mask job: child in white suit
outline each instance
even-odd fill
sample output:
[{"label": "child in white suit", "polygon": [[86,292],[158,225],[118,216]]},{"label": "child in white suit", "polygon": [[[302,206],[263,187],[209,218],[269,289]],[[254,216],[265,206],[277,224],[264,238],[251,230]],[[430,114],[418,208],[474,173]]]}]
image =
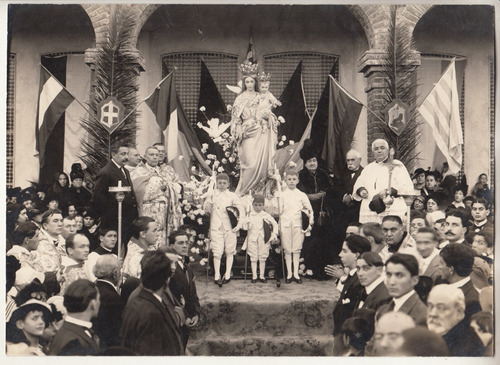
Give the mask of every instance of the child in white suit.
[{"label": "child in white suit", "polygon": [[[302,283],[298,273],[300,255],[305,234],[310,231],[313,224],[313,211],[309,200],[306,194],[296,188],[299,180],[297,172],[291,169],[286,170],[285,181],[288,188],[281,193],[281,211],[279,224],[280,228],[282,245],[284,250],[287,270],[286,284],[292,282],[292,265],[293,267],[293,280],[297,283]],[[309,226],[306,230],[302,230],[302,210],[309,216]]]},{"label": "child in white suit", "polygon": [[[259,281],[263,283],[267,281],[264,275],[266,262],[269,255],[270,244],[269,243],[277,238],[278,226],[273,217],[268,213],[263,210],[265,202],[264,195],[256,194],[253,199],[252,207],[253,207],[246,220],[245,227],[248,231],[248,234],[245,243],[247,252],[250,257],[252,272],[252,283],[257,283],[257,262],[259,262],[259,270],[260,272]],[[264,235],[264,222],[272,225],[272,233],[267,243],[265,242]]]},{"label": "child in white suit", "polygon": [[[208,196],[204,203],[204,209],[211,213],[210,222],[210,244],[214,260],[214,282],[218,285],[225,284],[230,281],[231,271],[236,250],[237,233],[241,226],[240,221],[235,228],[232,228],[229,216],[227,212],[226,208],[230,206],[235,206],[241,212],[243,212],[238,196],[234,193],[228,190],[229,184],[229,177],[226,173],[217,174],[216,181],[216,188],[211,195]],[[221,259],[224,252],[226,253],[226,271],[223,279],[221,278],[220,271]]]}]

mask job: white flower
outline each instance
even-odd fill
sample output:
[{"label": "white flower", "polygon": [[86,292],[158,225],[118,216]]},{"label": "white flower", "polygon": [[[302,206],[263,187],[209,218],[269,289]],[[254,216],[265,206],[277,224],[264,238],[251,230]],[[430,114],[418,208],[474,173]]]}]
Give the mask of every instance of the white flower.
[{"label": "white flower", "polygon": [[279,122],[283,124],[284,122],[285,124],[285,119],[281,116],[279,116],[278,119]]},{"label": "white flower", "polygon": [[205,266],[205,265],[208,260],[204,258],[202,259],[201,259],[199,263],[201,266]]},{"label": "white flower", "polygon": [[227,107],[226,105],[227,111],[231,111],[232,109],[232,105],[228,104]]},{"label": "white flower", "polygon": [[284,134],[281,138],[282,141],[286,141],[286,137]]},{"label": "white flower", "polygon": [[214,162],[214,167],[216,167],[217,168],[220,164],[221,163],[217,160],[215,161]]},{"label": "white flower", "polygon": [[189,258],[190,262],[194,262],[195,261],[194,257],[190,256]]},{"label": "white flower", "polygon": [[193,253],[196,253],[196,251],[195,247],[193,247],[189,250]]},{"label": "white flower", "polygon": [[205,163],[208,165],[210,165],[212,161],[207,159],[206,161],[205,159]]},{"label": "white flower", "polygon": [[299,262],[303,262],[304,260],[304,258],[299,258]]},{"label": "white flower", "polygon": [[183,219],[186,218],[186,214],[182,214],[182,217]]},{"label": "white flower", "polygon": [[281,140],[278,144],[278,146],[283,146],[284,144],[283,140],[282,142]]},{"label": "white flower", "polygon": [[224,164],[227,164],[228,160],[225,158],[224,158],[220,161]]},{"label": "white flower", "polygon": [[231,156],[231,152],[230,151],[226,151],[225,153],[225,157],[227,157],[227,158]]},{"label": "white flower", "polygon": [[205,150],[205,152],[208,148],[210,146],[206,143],[203,143],[202,146],[202,151]]},{"label": "white flower", "polygon": [[230,156],[228,160],[230,160],[228,161],[232,163],[235,162],[235,158],[231,156],[231,158]]},{"label": "white flower", "polygon": [[197,127],[201,129],[203,125],[201,124],[203,123],[199,122],[197,123]]},{"label": "white flower", "polygon": [[224,168],[222,166],[217,169],[217,170],[219,173],[224,172]]},{"label": "white flower", "polygon": [[303,270],[301,269],[298,270],[299,275],[303,275]]},{"label": "white flower", "polygon": [[309,270],[306,271],[306,274],[311,276],[312,274],[313,276],[313,271],[309,269]]},{"label": "white flower", "polygon": [[197,239],[196,244],[201,246],[202,244],[203,246],[203,241],[202,240],[198,240]]},{"label": "white flower", "polygon": [[222,133],[221,137],[225,139],[227,139],[229,137],[229,133],[225,132],[223,133]]},{"label": "white flower", "polygon": [[216,155],[214,154],[208,154],[207,157],[208,159],[215,160],[216,159]]},{"label": "white flower", "polygon": [[289,145],[294,145],[295,142],[292,140],[290,140],[289,143]]},{"label": "white flower", "polygon": [[290,161],[288,164],[288,166],[292,168],[297,166],[297,165],[294,161]]},{"label": "white flower", "polygon": [[300,264],[299,267],[300,270],[304,270],[305,269],[305,265],[304,264]]},{"label": "white flower", "polygon": [[202,112],[205,112],[206,110],[207,109],[203,106],[202,106],[198,109]]},{"label": "white flower", "polygon": [[199,218],[196,220],[199,225],[203,225],[203,223],[202,218]]},{"label": "white flower", "polygon": [[294,151],[295,150],[291,149],[288,151],[291,156],[294,152]]},{"label": "white flower", "polygon": [[184,205],[188,204],[188,202],[185,198],[183,201],[182,199],[182,204]]},{"label": "white flower", "polygon": [[199,236],[198,237],[201,239],[205,239],[205,234],[201,233],[197,235]]}]

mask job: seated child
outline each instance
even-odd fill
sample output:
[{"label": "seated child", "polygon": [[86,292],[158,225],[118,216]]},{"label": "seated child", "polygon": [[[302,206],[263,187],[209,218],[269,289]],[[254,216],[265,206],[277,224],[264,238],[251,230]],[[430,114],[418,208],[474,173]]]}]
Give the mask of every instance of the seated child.
[{"label": "seated child", "polygon": [[281,105],[281,102],[275,98],[273,94],[269,91],[270,79],[270,74],[262,73],[259,77],[259,84],[260,94],[258,100],[258,104],[256,116],[257,121],[262,123],[263,128],[272,128],[276,130],[278,124],[276,115],[271,110]]}]

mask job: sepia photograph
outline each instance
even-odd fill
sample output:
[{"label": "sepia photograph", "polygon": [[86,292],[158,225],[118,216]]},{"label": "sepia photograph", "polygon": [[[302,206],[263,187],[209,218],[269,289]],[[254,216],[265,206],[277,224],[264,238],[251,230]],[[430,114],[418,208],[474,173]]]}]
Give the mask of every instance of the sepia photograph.
[{"label": "sepia photograph", "polygon": [[285,1],[67,2],[0,1],[3,51],[1,84],[4,115],[4,192],[5,292],[4,361],[22,363],[35,356],[99,356],[103,362],[115,356],[191,356],[206,360],[250,361],[249,357],[293,361],[323,361],[329,357],[426,357],[434,359],[494,358],[495,141],[497,1],[431,1]]}]

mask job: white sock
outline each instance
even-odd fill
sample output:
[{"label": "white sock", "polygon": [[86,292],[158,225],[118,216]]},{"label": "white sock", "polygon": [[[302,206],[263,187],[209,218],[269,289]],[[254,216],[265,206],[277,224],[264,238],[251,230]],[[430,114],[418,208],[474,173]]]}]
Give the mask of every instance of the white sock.
[{"label": "white sock", "polygon": [[234,257],[233,255],[227,255],[226,258],[226,271],[225,276],[226,280],[229,280],[231,276],[231,272],[233,263]]},{"label": "white sock", "polygon": [[257,279],[257,262],[255,261],[251,261],[252,277],[252,279]]},{"label": "white sock", "polygon": [[259,264],[260,278],[264,279],[265,277],[265,271],[266,261],[264,260],[259,260]]},{"label": "white sock", "polygon": [[285,253],[285,257],[287,272],[287,277],[289,280],[292,276],[292,257],[291,253]]},{"label": "white sock", "polygon": [[220,278],[220,274],[221,258],[218,258],[214,257],[214,280],[219,280]]},{"label": "white sock", "polygon": [[299,265],[300,253],[293,253],[293,269],[294,277],[298,279],[300,278],[299,275],[298,270],[299,272]]}]

